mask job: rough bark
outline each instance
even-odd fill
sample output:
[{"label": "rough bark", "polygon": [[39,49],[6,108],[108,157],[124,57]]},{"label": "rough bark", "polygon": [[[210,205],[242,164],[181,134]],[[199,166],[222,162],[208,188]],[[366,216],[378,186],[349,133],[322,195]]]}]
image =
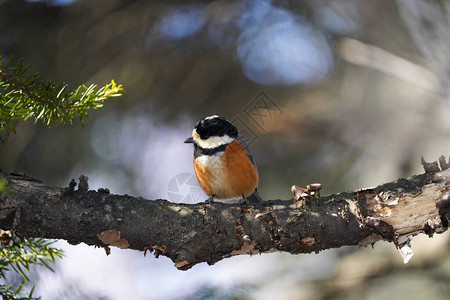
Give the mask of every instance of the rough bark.
[{"label": "rough bark", "polygon": [[241,207],[237,205],[220,203],[206,204],[177,204],[162,200],[151,201],[126,195],[111,195],[106,188],[95,191],[88,190],[87,177],[81,176],[77,191],[75,181],[71,181],[68,188],[51,187],[27,177],[12,175],[6,177],[7,184],[0,195],[0,229],[15,229],[17,234],[26,237],[39,237],[64,239],[73,244],[83,243],[104,247],[108,251],[110,246],[154,252],[155,256],[164,255],[170,258],[178,269],[185,270],[200,262],[214,263],[224,258],[236,255],[280,251],[294,253],[307,253],[349,245],[369,245],[379,240],[397,242],[397,237],[425,232],[431,236],[435,232],[441,233],[447,229],[449,214],[450,169],[441,172],[429,173],[402,179],[373,188],[352,191],[320,197],[306,196],[299,201],[291,200],[280,200],[268,201],[259,207]]}]

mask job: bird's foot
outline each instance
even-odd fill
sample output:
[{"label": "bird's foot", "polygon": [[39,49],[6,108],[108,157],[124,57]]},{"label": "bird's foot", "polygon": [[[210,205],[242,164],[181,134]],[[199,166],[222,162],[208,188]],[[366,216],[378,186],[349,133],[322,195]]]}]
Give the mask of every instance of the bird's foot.
[{"label": "bird's foot", "polygon": [[248,199],[247,199],[244,197],[239,200],[239,205],[241,206],[245,206],[243,207],[248,206],[249,206],[250,203],[249,203]]},{"label": "bird's foot", "polygon": [[215,201],[214,202],[214,198],[215,197],[211,196],[209,198],[205,200],[205,203],[210,204],[214,203]]},{"label": "bird's foot", "polygon": [[239,200],[239,205],[242,207],[253,207],[253,208],[261,210],[262,208],[263,202],[257,202],[251,201],[248,199],[244,197],[243,198]]}]

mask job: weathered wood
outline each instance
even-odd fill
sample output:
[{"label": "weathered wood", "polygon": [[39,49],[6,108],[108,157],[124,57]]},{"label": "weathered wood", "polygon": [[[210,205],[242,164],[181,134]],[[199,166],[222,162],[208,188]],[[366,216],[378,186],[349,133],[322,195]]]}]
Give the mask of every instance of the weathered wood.
[{"label": "weathered wood", "polygon": [[[151,201],[126,195],[111,195],[107,189],[89,191],[86,177],[80,176],[79,188],[75,191],[75,181],[71,182],[68,188],[51,187],[29,178],[18,176],[6,176],[7,185],[0,195],[0,229],[15,229],[17,234],[26,237],[39,237],[64,239],[74,244],[82,242],[102,247],[114,246],[145,251],[153,251],[155,256],[164,255],[171,258],[177,268],[185,270],[200,262],[214,263],[224,258],[236,255],[280,251],[294,253],[307,253],[349,245],[368,245],[382,239],[395,242],[398,236],[425,232],[429,234],[446,231],[448,224],[448,195],[450,187],[450,169],[438,173],[417,175],[373,188],[328,195],[320,198],[308,197],[301,201],[287,200],[268,201],[259,207],[242,207],[230,204],[219,203],[177,204],[162,200]],[[436,206],[436,200],[440,201],[440,210]]]}]

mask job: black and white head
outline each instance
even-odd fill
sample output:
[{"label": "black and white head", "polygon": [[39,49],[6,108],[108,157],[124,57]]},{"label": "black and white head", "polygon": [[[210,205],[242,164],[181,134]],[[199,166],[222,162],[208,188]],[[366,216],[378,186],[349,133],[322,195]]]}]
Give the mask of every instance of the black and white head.
[{"label": "black and white head", "polygon": [[188,138],[184,143],[193,143],[197,146],[204,149],[214,149],[227,144],[231,143],[238,135],[238,131],[234,125],[230,121],[223,117],[217,115],[213,115],[204,118],[198,121],[194,128],[192,133],[192,137]]}]

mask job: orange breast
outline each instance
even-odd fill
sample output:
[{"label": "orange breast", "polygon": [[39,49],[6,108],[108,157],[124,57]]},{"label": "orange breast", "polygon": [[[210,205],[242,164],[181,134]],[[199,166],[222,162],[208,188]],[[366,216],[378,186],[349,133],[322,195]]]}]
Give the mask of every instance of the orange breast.
[{"label": "orange breast", "polygon": [[201,156],[197,158],[194,157],[194,168],[196,176],[200,186],[207,196],[211,196],[226,193],[226,192],[221,190],[225,188],[223,183],[224,181],[224,172],[221,159],[217,156]]},{"label": "orange breast", "polygon": [[227,176],[227,181],[229,186],[232,187],[234,193],[234,197],[247,196],[251,195],[257,186],[258,182],[258,175],[255,166],[251,162],[247,153],[243,146],[238,141],[234,141],[227,146],[225,153],[222,157]]},{"label": "orange breast", "polygon": [[222,156],[202,157],[194,158],[194,168],[199,183],[204,192],[209,196],[214,196],[218,199],[222,199],[244,197],[251,195],[257,186],[258,182],[258,175],[255,167],[251,162],[245,149],[236,141],[232,141],[227,147],[225,152]]}]

